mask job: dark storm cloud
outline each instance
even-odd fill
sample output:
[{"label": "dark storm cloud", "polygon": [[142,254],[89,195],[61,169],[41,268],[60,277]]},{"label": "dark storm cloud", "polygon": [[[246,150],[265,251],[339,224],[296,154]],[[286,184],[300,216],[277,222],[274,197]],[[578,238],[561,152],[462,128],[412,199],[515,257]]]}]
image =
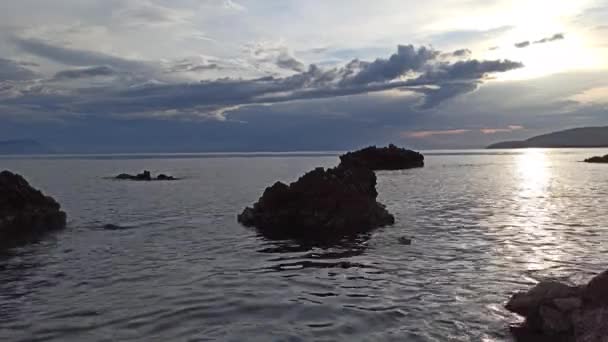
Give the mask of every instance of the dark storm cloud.
[{"label": "dark storm cloud", "polygon": [[438,56],[439,52],[435,50],[423,47],[417,49],[411,45],[399,45],[397,53],[392,55],[387,59],[378,58],[373,62],[364,64],[362,70],[349,80],[354,84],[367,84],[377,82],[387,82],[405,74],[410,71],[419,71],[424,65]]},{"label": "dark storm cloud", "polygon": [[0,58],[0,81],[7,81],[11,80],[13,81],[28,80],[33,79],[39,77],[37,73],[25,67],[28,66],[37,66],[33,63],[21,62],[8,59]]},{"label": "dark storm cloud", "polygon": [[530,46],[530,42],[528,41],[522,41],[524,42],[515,43],[514,46],[518,48],[526,48],[526,47]]},{"label": "dark storm cloud", "polygon": [[534,42],[534,44],[539,44],[551,42],[565,39],[565,35],[562,33],[557,33],[550,37],[547,37]]},{"label": "dark storm cloud", "polygon": [[56,73],[54,78],[58,80],[67,79],[75,79],[92,77],[105,76],[113,76],[117,74],[117,71],[112,68],[108,66],[95,66],[97,67],[83,68],[66,70]]},{"label": "dark storm cloud", "polygon": [[[61,97],[56,96],[56,104],[47,92],[38,96],[33,95],[7,100],[0,104],[19,106],[37,106],[43,109],[53,105],[53,112],[68,112],[96,114],[171,116],[176,115],[222,119],[225,111],[253,105],[283,103],[299,100],[311,100],[379,92],[392,89],[410,90],[425,97],[423,108],[430,108],[449,98],[475,90],[491,73],[502,72],[522,67],[522,64],[506,60],[486,61],[471,60],[448,62],[441,59],[439,51],[425,47],[417,48],[409,46],[399,46],[396,53],[385,59],[379,58],[372,62],[354,60],[341,67],[326,69],[311,64],[306,70],[287,77],[266,77],[248,80],[228,78],[190,83],[161,84],[154,82],[112,85],[105,88],[96,87],[94,91],[79,89]],[[110,70],[83,69],[67,73],[74,77],[87,74],[105,73]]]}]

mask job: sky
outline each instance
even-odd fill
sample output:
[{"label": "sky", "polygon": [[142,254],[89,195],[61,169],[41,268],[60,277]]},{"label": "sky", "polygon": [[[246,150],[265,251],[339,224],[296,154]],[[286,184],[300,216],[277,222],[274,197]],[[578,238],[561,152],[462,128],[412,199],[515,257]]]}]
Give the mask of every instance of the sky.
[{"label": "sky", "polygon": [[608,0],[374,0],[28,0],[0,2],[0,139],[35,139],[61,152],[151,152],[345,150],[372,144],[393,143],[418,149],[473,148],[504,140],[520,139],[556,130],[584,126],[608,126]]}]

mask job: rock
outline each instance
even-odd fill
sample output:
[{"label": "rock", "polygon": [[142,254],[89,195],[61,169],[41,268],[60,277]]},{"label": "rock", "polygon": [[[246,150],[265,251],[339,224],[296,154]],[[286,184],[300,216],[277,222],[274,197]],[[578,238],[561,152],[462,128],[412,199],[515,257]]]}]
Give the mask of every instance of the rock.
[{"label": "rock", "polygon": [[120,180],[146,181],[170,181],[177,180],[177,178],[163,174],[161,174],[154,178],[152,176],[150,171],[145,170],[141,173],[136,175],[132,175],[124,173],[120,174],[113,178]]},{"label": "rock", "polygon": [[570,332],[572,329],[572,323],[568,313],[560,311],[559,309],[550,305],[546,304],[547,305],[541,305],[539,311],[539,318],[540,330],[549,335],[557,335]]},{"label": "rock", "polygon": [[591,280],[584,289],[583,296],[584,300],[591,306],[608,306],[608,271],[605,271]]},{"label": "rock", "polygon": [[401,237],[400,236],[399,241],[402,245],[411,245],[412,243],[412,239],[407,237]]},{"label": "rock", "polygon": [[542,282],[529,291],[515,294],[506,305],[507,309],[521,315],[527,319],[522,325],[512,329],[513,334],[517,341],[557,341],[580,342],[608,342],[608,270],[592,279],[587,285],[575,287],[552,281]]},{"label": "rock", "polygon": [[424,156],[417,152],[396,147],[395,145],[390,144],[388,147],[378,148],[374,146],[369,147],[340,156],[341,165],[347,167],[366,167],[375,170],[396,170],[424,167]]},{"label": "rock", "polygon": [[602,156],[604,157],[597,156],[590,158],[584,160],[584,162],[589,163],[608,163],[608,155]]},{"label": "rock", "polygon": [[574,336],[574,342],[608,342],[608,308],[604,307],[599,308],[584,310],[578,312],[572,317],[575,331]]},{"label": "rock", "polygon": [[521,292],[514,294],[506,305],[506,309],[510,311],[518,314],[524,317],[529,317],[538,314],[538,311],[543,303],[548,303],[556,299],[565,298],[577,297],[580,292],[579,288],[573,287],[554,281],[546,281],[538,284],[533,288],[526,292]]},{"label": "rock", "polygon": [[394,218],[383,205],[377,202],[376,177],[373,171],[368,168],[339,166],[331,169],[316,168],[289,185],[279,182],[266,189],[258,202],[244,210],[238,217],[238,221],[245,226],[255,227],[264,235],[280,238],[327,238],[369,231],[374,228],[394,224]]},{"label": "rock", "polygon": [[19,243],[32,237],[36,237],[50,231],[64,228],[66,224],[66,214],[60,210],[60,206],[53,198],[46,196],[41,192],[33,188],[29,184],[22,176],[6,171],[0,172],[0,245],[10,245],[14,243]]},{"label": "rock", "polygon": [[582,307],[583,303],[582,299],[577,297],[571,297],[569,298],[558,298],[553,300],[553,305],[558,309],[563,312],[571,312]]},{"label": "rock", "polygon": [[168,176],[164,174],[161,174],[157,176],[156,180],[164,181],[168,181],[175,180],[177,179],[172,176]]},{"label": "rock", "polygon": [[124,173],[122,173],[115,177],[116,179],[125,180],[130,180],[135,178],[135,176]]}]

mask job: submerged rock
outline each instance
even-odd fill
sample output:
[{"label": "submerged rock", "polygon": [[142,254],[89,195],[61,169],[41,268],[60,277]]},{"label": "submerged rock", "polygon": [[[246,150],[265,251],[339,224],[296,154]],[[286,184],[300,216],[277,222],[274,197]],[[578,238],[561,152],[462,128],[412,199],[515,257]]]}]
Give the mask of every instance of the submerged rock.
[{"label": "submerged rock", "polygon": [[531,341],[604,342],[608,341],[608,270],[594,278],[586,286],[572,286],[552,281],[541,282],[529,291],[516,293],[506,305],[507,309],[526,318],[525,322],[520,326],[513,327],[512,331],[517,340],[525,342]]},{"label": "submerged rock", "polygon": [[177,180],[177,178],[163,174],[161,174],[154,178],[152,176],[150,171],[145,170],[141,173],[136,175],[132,175],[124,173],[119,175],[115,177],[115,179],[122,180],[147,181],[168,181]]},{"label": "submerged rock", "polygon": [[368,147],[354,152],[350,152],[340,156],[341,165],[347,167],[365,167],[374,170],[396,170],[424,167],[424,156],[417,152],[397,147],[391,143],[388,147],[378,148],[374,146]]},{"label": "submerged rock", "polygon": [[20,242],[25,239],[38,236],[49,231],[64,228],[66,224],[66,214],[60,210],[60,205],[52,198],[33,188],[29,184],[22,176],[6,171],[0,172],[0,245],[6,245]]},{"label": "submerged rock", "polygon": [[590,158],[584,160],[584,162],[589,163],[608,163],[608,155],[602,156],[604,157],[597,156]]},{"label": "submerged rock", "polygon": [[301,238],[324,238],[363,232],[379,227],[394,224],[394,218],[383,205],[377,202],[376,177],[372,170],[359,167],[353,168],[341,166],[330,169],[316,168],[289,185],[279,182],[266,189],[258,202],[244,210],[238,217],[238,221],[246,226],[254,226],[262,233],[268,236],[280,238],[286,237]]}]

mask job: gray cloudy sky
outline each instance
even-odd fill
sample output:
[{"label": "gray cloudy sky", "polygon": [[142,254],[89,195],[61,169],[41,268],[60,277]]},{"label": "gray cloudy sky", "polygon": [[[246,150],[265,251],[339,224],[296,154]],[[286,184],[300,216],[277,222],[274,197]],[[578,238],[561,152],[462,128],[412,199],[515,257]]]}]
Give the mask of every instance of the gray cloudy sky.
[{"label": "gray cloudy sky", "polygon": [[393,142],[418,148],[480,147],[498,140],[517,139],[557,129],[589,125],[608,125],[608,0],[426,0],[328,1],[320,0],[25,0],[0,2],[0,139],[34,138],[65,152],[140,151],[220,151],[348,149],[366,144]]}]

